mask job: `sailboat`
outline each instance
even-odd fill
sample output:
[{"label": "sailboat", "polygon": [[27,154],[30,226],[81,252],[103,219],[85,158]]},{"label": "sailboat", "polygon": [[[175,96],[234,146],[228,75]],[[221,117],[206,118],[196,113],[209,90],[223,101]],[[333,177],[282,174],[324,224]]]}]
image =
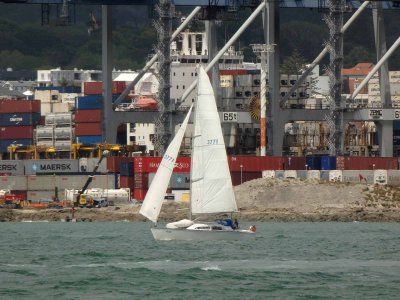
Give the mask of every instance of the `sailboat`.
[{"label": "sailboat", "polygon": [[[197,222],[192,220],[193,215],[224,213],[232,213],[238,211],[231,179],[221,125],[214,94],[209,78],[203,67],[200,67],[197,88],[197,96],[194,111],[194,135],[192,141],[192,149],[190,183],[190,218],[167,224],[165,228],[154,227],[151,229],[153,236],[156,240],[223,240],[240,239],[254,234],[256,230],[253,224],[247,231],[236,228],[227,220],[216,221],[211,223],[203,222]],[[157,221],[168,185],[185,131],[193,108],[193,103],[182,124],[165,153],[140,209],[140,213],[157,225]]]}]

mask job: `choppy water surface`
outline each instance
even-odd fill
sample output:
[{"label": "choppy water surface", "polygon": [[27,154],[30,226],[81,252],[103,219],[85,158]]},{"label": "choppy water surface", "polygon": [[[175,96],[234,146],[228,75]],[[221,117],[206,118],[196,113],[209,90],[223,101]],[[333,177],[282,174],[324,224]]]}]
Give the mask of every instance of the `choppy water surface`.
[{"label": "choppy water surface", "polygon": [[384,299],[398,299],[400,292],[400,224],[354,223],[256,223],[258,232],[257,237],[250,241],[224,242],[154,242],[149,229],[150,223],[0,223],[0,299],[226,299]]}]

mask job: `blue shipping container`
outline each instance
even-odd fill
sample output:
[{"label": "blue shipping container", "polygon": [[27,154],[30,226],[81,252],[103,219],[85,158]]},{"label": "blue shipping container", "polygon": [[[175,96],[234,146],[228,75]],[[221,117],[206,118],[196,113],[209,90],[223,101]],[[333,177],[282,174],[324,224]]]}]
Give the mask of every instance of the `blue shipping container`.
[{"label": "blue shipping container", "polygon": [[120,175],[123,176],[134,176],[134,163],[132,162],[121,162],[120,165]]},{"label": "blue shipping container", "polygon": [[321,157],[321,170],[336,170],[336,157],[334,156],[325,156]]},{"label": "blue shipping container", "polygon": [[321,170],[321,156],[308,156],[306,157],[306,161],[307,169],[310,170]]},{"label": "blue shipping container", "polygon": [[35,87],[35,90],[43,91],[46,90],[56,90],[60,92],[61,93],[81,93],[81,87],[74,87],[68,86],[70,87],[56,86],[52,86],[48,87]]},{"label": "blue shipping container", "polygon": [[32,139],[16,139],[12,140],[0,140],[0,150],[3,154],[4,153],[8,152],[8,146],[11,145],[16,145],[25,146],[32,145]]},{"label": "blue shipping container", "polygon": [[393,130],[400,130],[400,121],[393,121]]},{"label": "blue shipping container", "polygon": [[89,95],[87,96],[80,96],[76,98],[75,108],[78,109],[100,109],[103,107],[102,96],[103,95]]},{"label": "blue shipping container", "polygon": [[98,135],[92,135],[88,136],[76,136],[76,141],[77,143],[86,144],[94,144],[101,143],[102,141],[102,136]]},{"label": "blue shipping container", "polygon": [[40,113],[7,113],[5,114],[0,114],[0,126],[26,126],[37,125],[40,123],[40,119],[41,117]]}]

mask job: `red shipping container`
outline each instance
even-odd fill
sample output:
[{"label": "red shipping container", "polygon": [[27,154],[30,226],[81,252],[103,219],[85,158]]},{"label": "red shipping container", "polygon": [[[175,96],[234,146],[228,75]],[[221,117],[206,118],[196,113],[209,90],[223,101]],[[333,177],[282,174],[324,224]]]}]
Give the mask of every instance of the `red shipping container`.
[{"label": "red shipping container", "polygon": [[262,177],[262,172],[231,172],[232,184],[235,186],[250,180],[257,179]]},{"label": "red shipping container", "polygon": [[[85,82],[84,85],[84,91],[83,91],[85,95],[101,95],[102,93],[102,82]],[[120,94],[125,90],[126,86],[126,85],[125,81],[113,81],[112,84],[112,93],[115,94]]]},{"label": "red shipping container", "polygon": [[245,75],[247,74],[247,70],[243,69],[234,69],[230,70],[220,70],[220,75],[234,75],[232,76],[239,75]]},{"label": "red shipping container", "polygon": [[398,159],[395,157],[364,157],[352,156],[346,157],[340,156],[342,157],[337,157],[337,161],[336,168],[339,170],[372,170],[377,169],[398,170]]},{"label": "red shipping container", "polygon": [[137,189],[135,188],[143,189],[147,189],[148,187],[149,177],[149,173],[135,173],[134,176],[134,188]]},{"label": "red shipping container", "polygon": [[0,112],[3,113],[31,113],[33,112],[40,113],[41,109],[40,108],[40,100],[0,100]]},{"label": "red shipping container", "polygon": [[0,127],[0,139],[4,140],[5,139],[32,139],[33,137],[33,132],[34,126],[9,126],[7,127]]},{"label": "red shipping container", "polygon": [[283,157],[284,161],[283,170],[305,170],[306,166],[306,157]]},{"label": "red shipping container", "polygon": [[[155,173],[157,170],[161,161],[161,157],[135,157],[134,160],[134,172],[137,173]],[[190,172],[191,157],[178,157],[176,161],[175,166],[173,170],[173,172]]]},{"label": "red shipping container", "polygon": [[129,162],[133,161],[133,157],[122,157],[116,156],[114,157],[108,157],[107,160],[107,170],[112,173],[119,173],[120,171],[120,166],[121,162]]},{"label": "red shipping container", "polygon": [[260,172],[264,170],[283,170],[283,158],[278,156],[274,157],[270,156],[229,156],[228,159],[229,167],[231,172],[238,172],[242,171],[249,172]]},{"label": "red shipping container", "polygon": [[88,110],[76,110],[75,113],[75,122],[78,123],[93,123],[95,122],[100,123],[102,119],[102,111],[99,109],[90,109]]},{"label": "red shipping container", "polygon": [[120,188],[128,188],[133,189],[134,187],[134,177],[125,176],[121,176],[119,177],[120,183]]},{"label": "red shipping container", "polygon": [[147,189],[134,189],[133,194],[133,198],[138,201],[143,201],[146,195],[147,191]]},{"label": "red shipping container", "polygon": [[90,135],[102,135],[101,123],[75,123],[75,135],[79,136]]}]

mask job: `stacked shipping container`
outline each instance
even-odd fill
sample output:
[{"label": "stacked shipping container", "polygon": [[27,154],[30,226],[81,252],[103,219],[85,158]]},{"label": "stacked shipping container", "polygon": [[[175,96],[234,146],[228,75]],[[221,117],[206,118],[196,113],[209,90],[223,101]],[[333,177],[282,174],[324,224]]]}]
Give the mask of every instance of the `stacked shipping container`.
[{"label": "stacked shipping container", "polygon": [[[77,143],[87,144],[96,143],[102,143],[102,110],[103,106],[102,89],[102,82],[84,82],[84,96],[77,97],[75,105],[75,131]],[[114,81],[112,85],[113,99],[118,97],[126,87],[125,82],[118,82]]]},{"label": "stacked shipping container", "polygon": [[4,153],[8,151],[8,145],[32,145],[34,127],[40,123],[40,101],[36,100],[0,100],[0,152]]}]

